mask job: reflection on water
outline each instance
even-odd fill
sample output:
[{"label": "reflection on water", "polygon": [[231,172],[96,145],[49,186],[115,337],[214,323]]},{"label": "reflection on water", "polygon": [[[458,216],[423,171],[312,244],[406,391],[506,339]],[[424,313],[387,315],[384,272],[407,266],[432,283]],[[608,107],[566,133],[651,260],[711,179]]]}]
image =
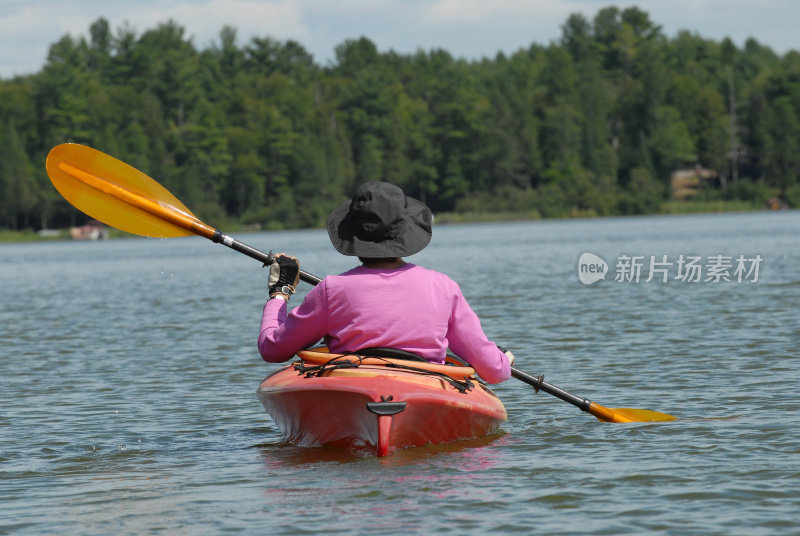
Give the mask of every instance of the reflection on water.
[{"label": "reflection on water", "polygon": [[338,463],[352,463],[364,459],[375,459],[384,467],[395,467],[410,464],[416,464],[422,460],[437,456],[450,457],[455,454],[462,454],[474,460],[483,447],[490,445],[502,446],[505,442],[506,432],[500,431],[483,437],[461,440],[448,443],[417,448],[398,449],[390,456],[376,459],[372,448],[369,452],[328,446],[312,447],[296,446],[282,441],[256,444],[251,447],[258,449],[268,469],[277,469],[288,466],[297,468],[305,464],[316,464],[329,462]]}]

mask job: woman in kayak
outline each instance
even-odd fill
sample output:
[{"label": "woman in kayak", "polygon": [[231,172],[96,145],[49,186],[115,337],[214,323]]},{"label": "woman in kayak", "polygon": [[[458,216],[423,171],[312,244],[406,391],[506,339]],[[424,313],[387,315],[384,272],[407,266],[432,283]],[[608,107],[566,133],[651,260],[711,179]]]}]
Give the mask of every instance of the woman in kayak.
[{"label": "woman in kayak", "polygon": [[427,205],[405,195],[400,188],[389,183],[371,181],[360,186],[355,196],[335,209],[329,217],[327,228],[334,247],[342,254],[358,257],[362,265],[340,275],[328,276],[310,290],[301,304],[287,314],[287,304],[298,282],[299,262],[294,258],[279,253],[270,268],[269,297],[263,312],[258,347],[264,361],[285,362],[298,352],[323,338],[330,351],[336,353],[351,353],[370,348],[393,348],[413,353],[433,363],[443,363],[448,347],[477,371],[481,378],[490,383],[498,383],[509,378],[513,355],[500,349],[486,337],[477,316],[466,301],[458,285],[444,274],[406,262],[401,258],[421,251],[430,242],[432,215]]}]

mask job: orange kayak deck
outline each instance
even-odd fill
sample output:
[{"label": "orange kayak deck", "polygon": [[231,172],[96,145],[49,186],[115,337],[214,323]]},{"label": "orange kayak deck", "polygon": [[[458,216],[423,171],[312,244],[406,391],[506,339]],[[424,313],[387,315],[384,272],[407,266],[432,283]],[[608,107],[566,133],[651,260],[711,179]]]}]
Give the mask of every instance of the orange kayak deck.
[{"label": "orange kayak deck", "polygon": [[258,398],[289,442],[302,446],[329,445],[386,456],[396,449],[478,437],[495,432],[508,417],[503,404],[493,392],[473,377],[474,372],[471,368],[383,358],[367,358],[351,355],[345,356],[320,352],[300,352],[298,361],[273,373],[262,382],[257,391]]}]

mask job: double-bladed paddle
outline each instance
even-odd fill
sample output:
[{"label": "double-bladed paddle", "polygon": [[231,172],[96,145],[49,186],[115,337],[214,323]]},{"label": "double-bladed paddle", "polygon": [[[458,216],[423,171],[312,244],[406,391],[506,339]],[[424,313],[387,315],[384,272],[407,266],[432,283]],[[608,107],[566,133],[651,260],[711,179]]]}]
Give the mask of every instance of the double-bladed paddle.
[{"label": "double-bladed paddle", "polygon": [[[224,245],[268,265],[274,261],[271,252],[266,254],[226,235],[201,221],[171,193],[150,177],[122,161],[95,149],[77,144],[62,144],[53,148],[48,155],[46,163],[47,172],[53,184],[66,200],[86,214],[108,225],[133,234],[151,237],[180,237],[195,234]],[[520,370],[512,367],[512,376],[521,381],[570,403],[606,422],[641,422],[675,420],[675,416],[648,410],[625,408],[610,409],[566,392]],[[321,281],[319,277],[301,270],[300,279],[314,286]]]}]

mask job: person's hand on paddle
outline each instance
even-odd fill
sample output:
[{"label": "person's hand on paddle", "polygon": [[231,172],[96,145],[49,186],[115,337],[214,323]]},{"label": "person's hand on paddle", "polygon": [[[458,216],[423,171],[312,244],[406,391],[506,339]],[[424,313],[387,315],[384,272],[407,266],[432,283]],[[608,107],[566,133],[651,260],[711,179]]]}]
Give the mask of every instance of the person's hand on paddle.
[{"label": "person's hand on paddle", "polygon": [[274,258],[273,263],[269,266],[268,287],[270,298],[281,297],[288,301],[290,297],[294,292],[299,281],[299,262],[296,258],[279,253]]},{"label": "person's hand on paddle", "polygon": [[500,349],[508,359],[509,361],[510,366],[513,366],[515,358],[513,353],[509,350],[508,350],[501,346],[497,345],[498,349]]}]

